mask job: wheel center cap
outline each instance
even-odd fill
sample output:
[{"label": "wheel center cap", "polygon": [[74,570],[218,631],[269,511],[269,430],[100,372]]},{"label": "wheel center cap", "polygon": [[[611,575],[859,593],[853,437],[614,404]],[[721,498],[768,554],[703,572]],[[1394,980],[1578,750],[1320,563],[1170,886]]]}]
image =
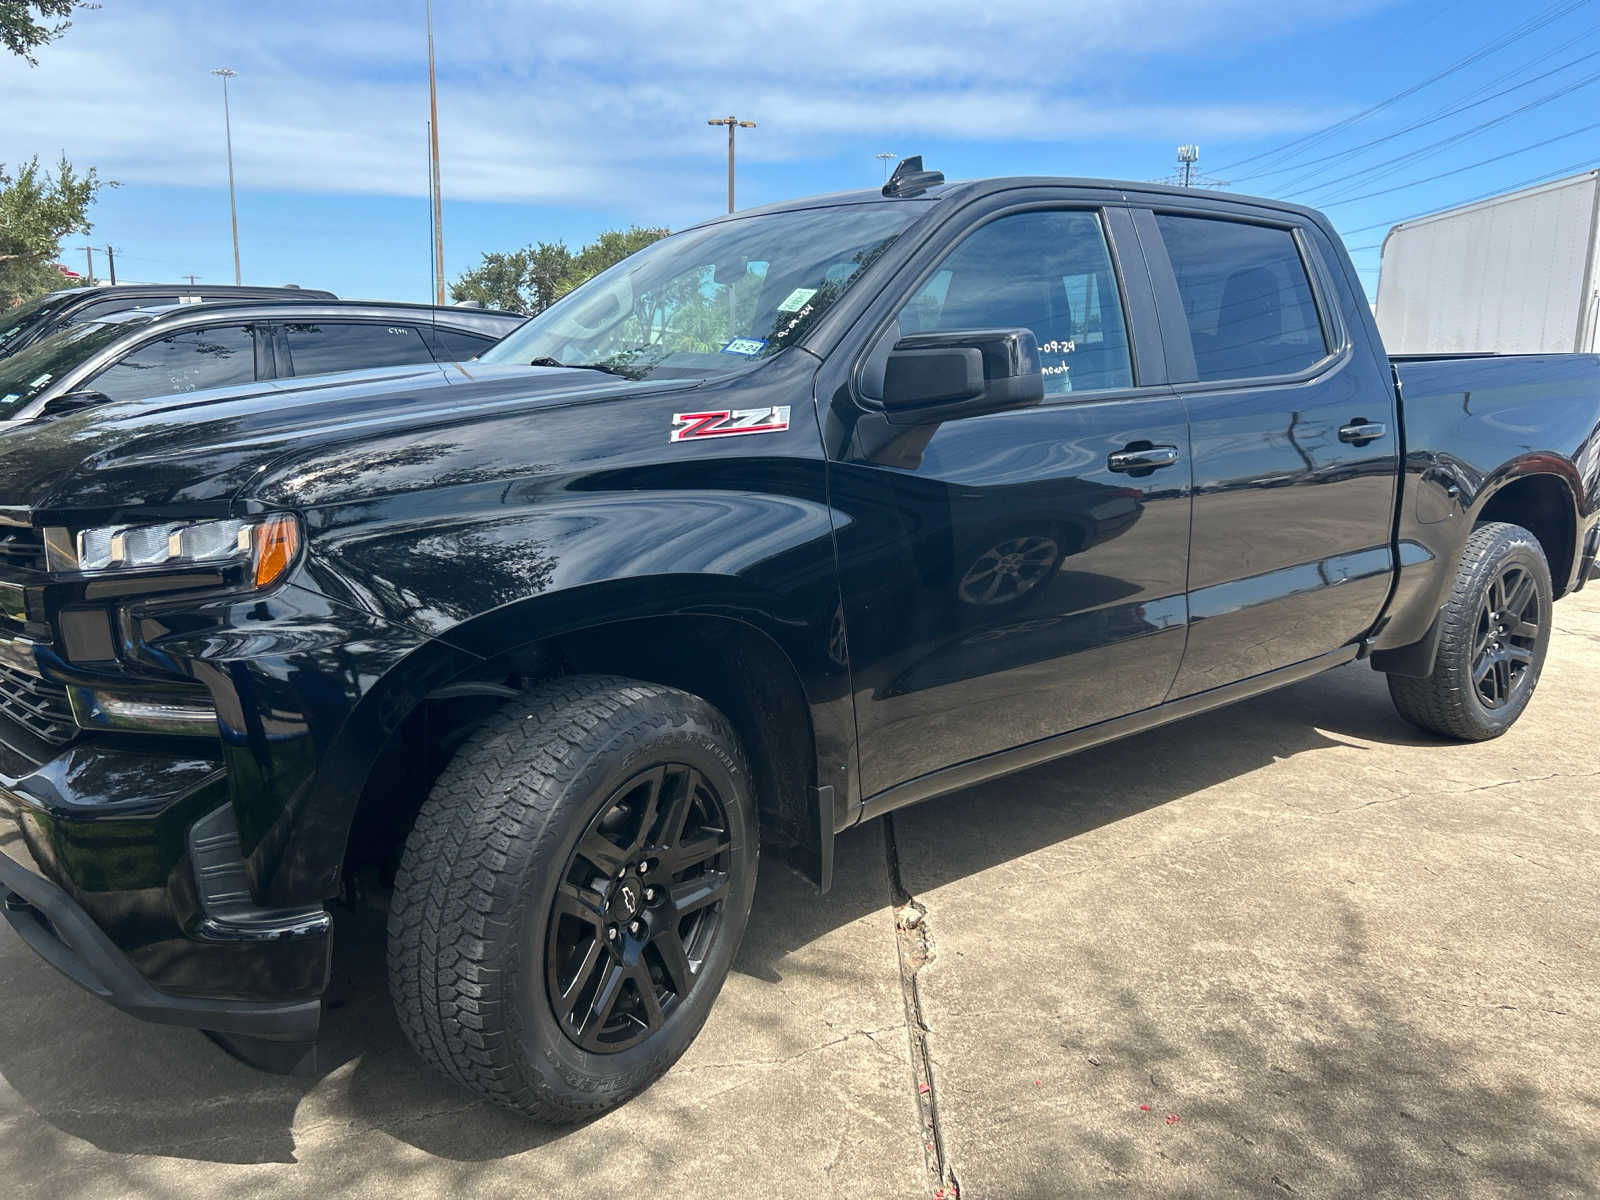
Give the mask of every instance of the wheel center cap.
[{"label": "wheel center cap", "polygon": [[642,907],[642,884],[630,874],[615,885],[608,907],[609,914],[614,920],[629,921],[637,916]]}]

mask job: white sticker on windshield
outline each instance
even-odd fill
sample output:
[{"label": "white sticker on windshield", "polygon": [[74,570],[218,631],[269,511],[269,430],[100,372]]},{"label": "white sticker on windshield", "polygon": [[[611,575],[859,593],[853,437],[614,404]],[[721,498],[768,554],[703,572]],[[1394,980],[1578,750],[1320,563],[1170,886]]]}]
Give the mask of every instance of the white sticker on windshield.
[{"label": "white sticker on windshield", "polygon": [[10,393],[0,398],[0,406],[8,404],[21,398],[19,393]]},{"label": "white sticker on windshield", "polygon": [[767,344],[766,340],[750,338],[734,338],[723,347],[720,352],[749,357],[754,357],[760,354]]},{"label": "white sticker on windshield", "polygon": [[53,379],[53,374],[47,372],[32,380],[27,386],[31,389],[42,387]]},{"label": "white sticker on windshield", "polygon": [[777,307],[778,312],[796,312],[806,305],[819,289],[813,288],[795,288]]}]

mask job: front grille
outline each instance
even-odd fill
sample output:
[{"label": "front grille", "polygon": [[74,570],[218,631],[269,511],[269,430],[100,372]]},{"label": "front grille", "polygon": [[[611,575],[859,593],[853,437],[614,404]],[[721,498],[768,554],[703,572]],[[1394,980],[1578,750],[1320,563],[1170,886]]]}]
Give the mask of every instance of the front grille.
[{"label": "front grille", "polygon": [[0,664],[0,714],[46,742],[58,746],[70,741],[79,731],[71,711],[65,688],[53,682],[29,675]]},{"label": "front grille", "polygon": [[17,567],[43,572],[46,568],[45,548],[40,531],[31,528],[11,527],[0,527],[0,565]]}]

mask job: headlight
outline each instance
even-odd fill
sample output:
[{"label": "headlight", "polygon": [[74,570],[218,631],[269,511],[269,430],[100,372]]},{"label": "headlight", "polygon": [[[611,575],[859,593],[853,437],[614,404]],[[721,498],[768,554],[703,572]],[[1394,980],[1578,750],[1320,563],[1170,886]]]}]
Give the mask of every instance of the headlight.
[{"label": "headlight", "polygon": [[254,586],[261,589],[277,581],[291,566],[300,545],[300,526],[291,514],[275,514],[264,518],[90,528],[80,531],[74,539],[46,536],[53,570],[108,574],[137,569],[164,568],[247,566]]}]

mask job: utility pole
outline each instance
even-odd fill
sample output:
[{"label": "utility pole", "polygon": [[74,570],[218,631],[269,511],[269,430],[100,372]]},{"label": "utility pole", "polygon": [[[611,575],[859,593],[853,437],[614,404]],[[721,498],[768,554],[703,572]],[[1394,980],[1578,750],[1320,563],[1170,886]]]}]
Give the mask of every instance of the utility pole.
[{"label": "utility pole", "polygon": [[191,287],[195,286],[198,277],[196,274],[190,273],[183,276],[188,282]]},{"label": "utility pole", "polygon": [[86,255],[87,272],[86,275],[86,284],[92,286],[94,283],[93,260],[93,247],[87,245],[82,248]]},{"label": "utility pole", "polygon": [[429,129],[431,169],[433,247],[433,268],[435,303],[441,305],[445,303],[442,231],[442,197],[440,187],[436,82],[434,44],[431,17],[431,0],[427,0],[426,8],[430,118]]},{"label": "utility pole", "polygon": [[109,281],[111,285],[115,286],[117,281],[116,276],[114,258],[114,250],[112,246],[108,244],[104,248],[108,264]]},{"label": "utility pole", "polygon": [[890,167],[890,163],[897,160],[898,156],[894,153],[885,151],[875,154],[874,157],[882,162],[883,166],[883,182],[887,182]]},{"label": "utility pole", "polygon": [[734,212],[734,174],[735,152],[735,133],[737,128],[756,128],[756,122],[738,120],[735,116],[730,115],[724,118],[708,119],[706,124],[715,126],[726,125],[728,130],[728,162],[727,173],[728,195],[728,213]]},{"label": "utility pole", "polygon": [[222,79],[224,95],[226,148],[227,158],[230,214],[234,267],[234,282],[237,287],[241,282],[240,259],[239,253],[235,196],[234,173],[231,150],[231,116],[229,108],[228,81],[236,76],[236,72],[229,68],[224,67],[214,69],[209,73]]}]

